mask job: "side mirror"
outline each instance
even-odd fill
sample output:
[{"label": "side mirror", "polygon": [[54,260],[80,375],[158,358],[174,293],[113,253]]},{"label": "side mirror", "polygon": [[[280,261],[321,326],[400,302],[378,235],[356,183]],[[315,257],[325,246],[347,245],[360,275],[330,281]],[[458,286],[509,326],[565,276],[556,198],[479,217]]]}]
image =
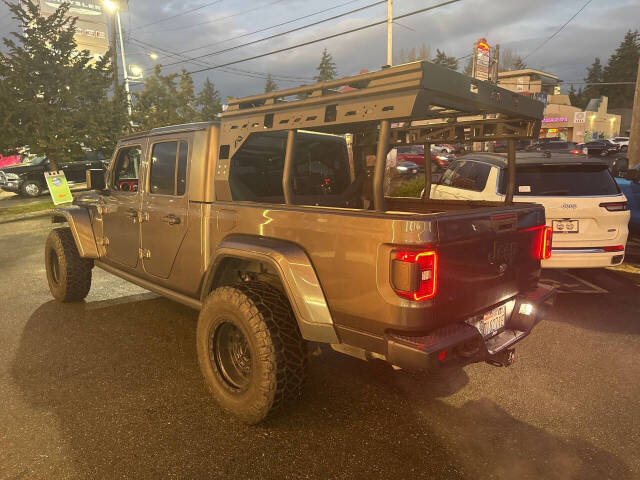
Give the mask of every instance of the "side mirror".
[{"label": "side mirror", "polygon": [[104,170],[100,169],[90,169],[86,171],[86,178],[87,188],[90,190],[102,190],[106,189],[105,174]]}]

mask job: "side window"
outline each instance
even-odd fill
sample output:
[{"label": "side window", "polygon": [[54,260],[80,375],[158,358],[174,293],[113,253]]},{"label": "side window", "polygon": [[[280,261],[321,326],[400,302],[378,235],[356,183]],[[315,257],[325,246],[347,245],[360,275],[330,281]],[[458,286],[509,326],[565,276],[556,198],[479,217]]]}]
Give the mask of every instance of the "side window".
[{"label": "side window", "polygon": [[[286,137],[279,133],[253,133],[235,154],[231,160],[229,181],[233,199],[239,201],[261,201],[279,203],[284,201],[282,186],[282,179],[286,146]],[[297,196],[313,196],[338,195],[343,194],[352,183],[348,152],[344,139],[307,132],[299,132],[296,139],[292,177],[292,191]],[[317,204],[322,204],[322,200],[317,200]]]},{"label": "side window", "polygon": [[181,141],[159,142],[153,145],[151,158],[149,178],[149,190],[151,194],[166,195],[174,195],[183,196],[186,190],[186,175],[188,148],[187,142]]},{"label": "side window", "polygon": [[447,169],[442,176],[439,182],[440,185],[447,186],[451,186],[452,178],[453,180],[454,172],[455,170],[458,165],[458,162],[453,162]]},{"label": "side window", "polygon": [[117,154],[113,171],[113,180],[111,184],[111,188],[118,191],[134,192],[138,191],[141,153],[141,146],[128,146],[120,149]]},{"label": "side window", "polygon": [[470,161],[462,161],[456,170],[451,181],[451,186],[462,189],[480,192],[484,190],[490,171],[491,167],[485,163]]}]

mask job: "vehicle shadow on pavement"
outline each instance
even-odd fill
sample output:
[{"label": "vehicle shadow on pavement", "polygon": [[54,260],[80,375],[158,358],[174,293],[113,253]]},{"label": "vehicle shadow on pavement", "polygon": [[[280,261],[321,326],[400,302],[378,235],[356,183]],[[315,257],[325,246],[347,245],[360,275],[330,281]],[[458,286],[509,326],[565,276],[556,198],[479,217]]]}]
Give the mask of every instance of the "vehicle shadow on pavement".
[{"label": "vehicle shadow on pavement", "polygon": [[68,443],[59,449],[70,452],[77,476],[91,478],[408,478],[540,478],[551,479],[630,478],[630,472],[618,458],[580,439],[563,439],[512,417],[496,403],[483,397],[469,400],[461,406],[450,405],[446,398],[468,386],[468,377],[463,370],[432,376],[396,372],[381,362],[364,363],[324,349],[311,357],[309,381],[303,399],[266,423],[253,427],[243,425],[222,411],[208,395],[198,369],[195,348],[196,312],[165,299],[136,296],[117,300],[63,305],[53,301],[41,305],[28,320],[10,374],[31,407],[54,413],[59,419],[60,436]]}]

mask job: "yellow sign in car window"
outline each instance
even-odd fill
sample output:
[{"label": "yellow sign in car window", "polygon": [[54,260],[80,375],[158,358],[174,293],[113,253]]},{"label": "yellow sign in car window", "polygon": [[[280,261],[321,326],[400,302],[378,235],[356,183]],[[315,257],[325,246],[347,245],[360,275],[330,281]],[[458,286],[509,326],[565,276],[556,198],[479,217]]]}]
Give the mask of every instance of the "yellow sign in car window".
[{"label": "yellow sign in car window", "polygon": [[72,202],[73,198],[67,182],[67,180],[63,171],[59,171],[55,172],[45,172],[45,180],[54,204],[55,205]]}]

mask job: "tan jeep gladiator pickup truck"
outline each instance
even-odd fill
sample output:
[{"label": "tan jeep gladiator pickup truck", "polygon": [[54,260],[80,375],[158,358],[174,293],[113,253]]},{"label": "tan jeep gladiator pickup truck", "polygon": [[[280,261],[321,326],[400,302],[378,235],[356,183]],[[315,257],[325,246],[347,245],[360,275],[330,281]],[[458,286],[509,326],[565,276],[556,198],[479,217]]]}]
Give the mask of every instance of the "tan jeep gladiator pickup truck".
[{"label": "tan jeep gladiator pickup truck", "polygon": [[[505,140],[510,144],[509,165],[515,164],[515,139],[536,137],[543,111],[542,103],[427,62],[417,62],[352,77],[230,101],[219,122],[172,126],[127,136],[119,142],[107,173],[87,171],[91,191],[77,196],[72,207],[56,209],[52,220],[69,226],[53,229],[46,242],[46,272],[52,295],[60,301],[80,301],[88,295],[94,266],[198,310],[197,350],[201,371],[212,394],[223,407],[247,423],[256,423],[301,393],[305,376],[308,341],[330,344],[335,350],[365,359],[382,359],[397,367],[426,370],[481,361],[504,365],[511,363],[514,344],[523,339],[542,318],[554,291],[539,285],[540,260],[549,254],[551,238],[542,205],[512,203],[514,181],[510,174],[505,202],[447,201],[386,196],[384,190],[387,153],[393,146],[422,144],[429,156],[429,144]],[[431,168],[424,169],[424,184],[431,185]]]}]

